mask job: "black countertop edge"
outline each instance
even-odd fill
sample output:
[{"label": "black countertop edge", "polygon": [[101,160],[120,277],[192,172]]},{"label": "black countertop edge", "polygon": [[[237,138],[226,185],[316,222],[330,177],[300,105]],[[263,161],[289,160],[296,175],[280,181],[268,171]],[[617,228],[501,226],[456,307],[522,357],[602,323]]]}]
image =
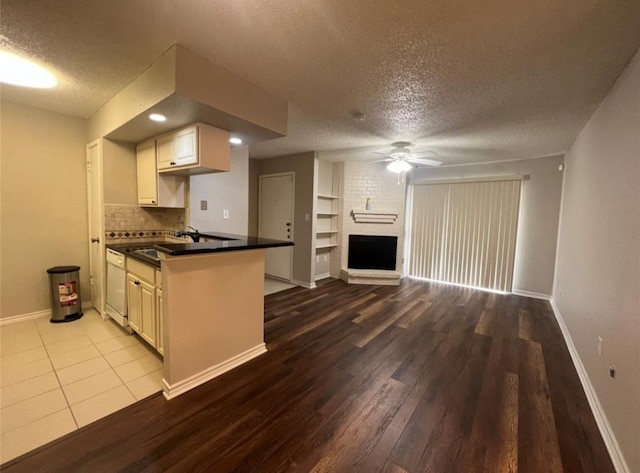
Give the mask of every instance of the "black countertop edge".
[{"label": "black countertop edge", "polygon": [[111,249],[146,264],[151,265],[159,269],[161,268],[161,262],[159,261],[134,251],[137,249],[153,248],[156,244],[165,244],[161,242],[133,243],[129,243],[107,244],[105,245],[107,249]]},{"label": "black countertop edge", "polygon": [[257,237],[236,235],[222,233],[206,232],[199,232],[202,236],[215,239],[214,241],[181,243],[160,243],[153,246],[154,249],[174,256],[183,255],[247,250],[292,246],[295,244],[290,241],[276,240]]},{"label": "black countertop edge", "polygon": [[211,231],[199,231],[199,234],[203,237],[224,240],[241,240],[249,238],[258,238],[244,235],[231,234],[227,233]]}]

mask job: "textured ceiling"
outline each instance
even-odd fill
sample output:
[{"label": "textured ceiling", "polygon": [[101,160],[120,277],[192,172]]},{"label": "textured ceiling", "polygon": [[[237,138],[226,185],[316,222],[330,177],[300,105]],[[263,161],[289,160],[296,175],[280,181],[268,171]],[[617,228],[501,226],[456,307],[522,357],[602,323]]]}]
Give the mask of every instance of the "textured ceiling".
[{"label": "textured ceiling", "polygon": [[[435,150],[445,164],[542,156],[565,151],[640,45],[640,0],[433,0],[427,1],[345,0],[163,0],[2,0],[0,7],[1,47],[32,57],[49,66],[59,78],[59,88],[41,91],[2,86],[2,99],[87,118],[138,75],[173,43],[178,43],[290,102],[289,136],[251,146],[250,154],[258,158],[311,150],[332,151],[328,156],[362,156],[368,150],[403,139]],[[365,113],[365,121],[353,120],[353,112]]]}]

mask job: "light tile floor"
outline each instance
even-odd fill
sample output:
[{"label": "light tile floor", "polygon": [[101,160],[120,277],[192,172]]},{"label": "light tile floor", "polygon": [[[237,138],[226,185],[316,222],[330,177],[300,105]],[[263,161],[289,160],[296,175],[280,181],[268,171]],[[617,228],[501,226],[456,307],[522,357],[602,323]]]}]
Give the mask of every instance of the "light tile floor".
[{"label": "light tile floor", "polygon": [[95,310],[88,310],[82,319],[67,324],[51,324],[47,318],[0,327],[0,464],[127,406],[134,402],[161,390],[162,358],[136,335],[130,335],[111,320],[103,320]]},{"label": "light tile floor", "polygon": [[289,289],[297,286],[290,284],[286,282],[275,279],[269,277],[265,277],[264,288],[264,296],[268,295]]},{"label": "light tile floor", "polygon": [[[82,319],[66,324],[51,324],[47,318],[0,327],[0,463],[3,463],[112,413],[161,390],[162,358],[136,335],[130,335],[111,320],[103,320],[95,310],[88,310]],[[297,286],[265,276],[265,296]]]}]

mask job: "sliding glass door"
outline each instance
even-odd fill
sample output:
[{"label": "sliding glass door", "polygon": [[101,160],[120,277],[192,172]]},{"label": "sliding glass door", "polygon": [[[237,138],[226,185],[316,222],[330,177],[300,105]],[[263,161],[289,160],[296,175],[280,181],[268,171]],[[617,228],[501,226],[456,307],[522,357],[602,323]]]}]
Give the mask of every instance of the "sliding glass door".
[{"label": "sliding glass door", "polygon": [[410,193],[409,213],[410,217],[408,275],[428,279],[506,292],[510,292],[512,285],[520,190],[520,180],[516,178],[467,182],[445,182],[413,184]]}]

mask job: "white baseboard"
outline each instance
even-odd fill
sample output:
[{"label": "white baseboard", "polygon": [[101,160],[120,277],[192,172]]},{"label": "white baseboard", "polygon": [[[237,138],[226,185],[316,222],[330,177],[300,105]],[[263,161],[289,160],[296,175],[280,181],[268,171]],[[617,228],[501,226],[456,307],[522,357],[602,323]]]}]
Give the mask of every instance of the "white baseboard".
[{"label": "white baseboard", "polygon": [[295,285],[309,289],[314,289],[317,287],[315,283],[315,282],[310,283],[302,281],[292,279],[290,283]]},{"label": "white baseboard", "polygon": [[[2,318],[0,320],[0,326],[11,325],[19,323],[38,319],[47,317],[51,317],[52,312],[51,309],[48,309],[39,311],[23,314]],[[93,308],[92,304],[89,300],[89,302],[82,302],[82,310],[85,311]]]},{"label": "white baseboard", "polygon": [[551,300],[551,296],[549,295],[538,293],[526,291],[518,290],[512,290],[512,294],[527,297],[538,299],[547,300]]},{"label": "white baseboard", "polygon": [[631,473],[613,431],[586,370],[576,349],[568,329],[558,308],[553,297],[550,301],[552,308],[561,330],[588,401],[593,414],[608,451],[615,469],[617,473]]},{"label": "white baseboard", "polygon": [[316,281],[328,278],[330,277],[330,273],[327,272],[327,273],[320,274],[315,276],[315,281]]},{"label": "white baseboard", "polygon": [[225,361],[204,370],[186,379],[170,386],[164,378],[162,380],[163,394],[166,399],[170,400],[206,382],[219,376],[228,371],[245,363],[250,360],[267,352],[266,345],[263,343]]}]

